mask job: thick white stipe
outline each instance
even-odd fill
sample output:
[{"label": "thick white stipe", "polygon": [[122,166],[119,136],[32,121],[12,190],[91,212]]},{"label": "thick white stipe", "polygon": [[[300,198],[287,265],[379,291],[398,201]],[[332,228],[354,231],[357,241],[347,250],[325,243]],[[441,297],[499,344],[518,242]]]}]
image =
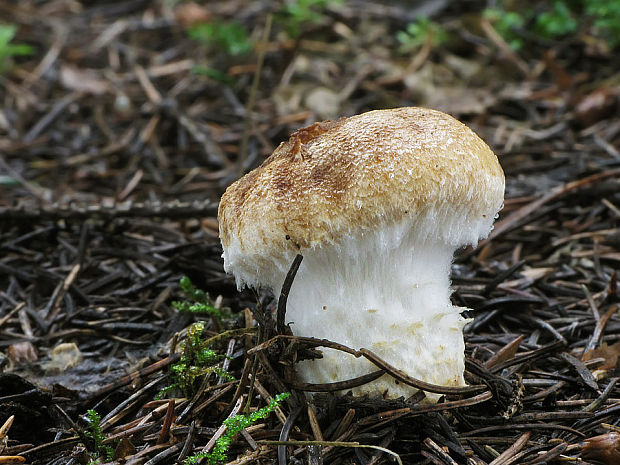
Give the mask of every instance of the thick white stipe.
[{"label": "thick white stipe", "polygon": [[[462,330],[467,321],[459,314],[465,309],[452,306],[449,276],[454,251],[460,244],[475,242],[490,230],[493,218],[484,218],[475,224],[464,223],[461,215],[447,215],[440,219],[435,211],[432,216],[419,216],[382,229],[347,235],[344,241],[302,251],[304,259],[295,279],[288,299],[286,319],[295,335],[323,338],[357,349],[365,348],[371,350],[392,365],[411,376],[437,385],[450,386],[464,386],[464,346]],[[332,349],[323,349],[323,359],[301,362],[296,366],[301,379],[309,383],[327,383],[345,380],[369,373],[377,368],[366,360]],[[354,389],[353,394],[386,395],[391,398],[412,395],[416,390],[386,375],[373,382]],[[277,295],[293,258],[291,254],[290,261],[272,267],[270,286]],[[238,273],[243,267],[238,262],[236,268],[239,285],[245,285],[250,278]]]}]

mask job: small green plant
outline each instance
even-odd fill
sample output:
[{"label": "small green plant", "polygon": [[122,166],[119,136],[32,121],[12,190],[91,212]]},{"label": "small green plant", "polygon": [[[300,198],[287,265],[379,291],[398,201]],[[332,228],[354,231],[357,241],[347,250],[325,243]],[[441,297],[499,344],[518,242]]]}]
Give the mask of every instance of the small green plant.
[{"label": "small green plant", "polygon": [[504,39],[509,46],[514,50],[519,50],[523,45],[523,40],[519,31],[519,29],[523,28],[525,21],[522,15],[518,13],[510,11],[505,11],[498,8],[488,8],[483,11],[483,17],[493,23],[495,29]]},{"label": "small green plant", "polygon": [[313,24],[319,24],[323,22],[325,18],[325,11],[328,7],[342,4],[342,0],[290,0],[285,3],[278,17],[290,37],[297,37],[301,34],[304,25]]},{"label": "small green plant", "polygon": [[207,314],[220,320],[230,316],[224,311],[215,307],[208,293],[200,289],[196,288],[188,277],[184,276],[180,280],[179,284],[187,300],[181,301],[173,301],[172,306],[176,309],[182,312],[187,312],[197,314]]},{"label": "small green plant", "polygon": [[180,279],[179,284],[185,296],[189,300],[183,301],[173,301],[172,303],[173,307],[180,311],[195,313],[200,313],[219,314],[219,309],[214,307],[209,295],[202,290],[196,288],[189,277],[185,276]]},{"label": "small green plant", "polygon": [[620,0],[584,0],[586,14],[593,18],[592,26],[595,33],[606,40],[612,48],[620,45]]},{"label": "small green plant", "polygon": [[536,9],[529,7],[527,2],[512,12],[503,8],[503,2],[499,1],[499,7],[484,10],[483,17],[491,21],[495,29],[513,49],[518,50],[523,46],[524,35],[523,30],[529,25],[534,36],[547,39],[553,39],[588,30],[596,36],[604,40],[612,48],[620,45],[620,0],[555,0],[544,4],[539,4]]},{"label": "small green plant", "polygon": [[536,17],[535,30],[541,37],[550,38],[554,38],[573,33],[578,29],[578,23],[573,13],[565,2],[561,0],[557,0],[552,3],[550,10],[543,12]]},{"label": "small green plant", "polygon": [[404,31],[397,32],[396,37],[401,45],[399,49],[400,53],[407,53],[418,48],[427,43],[434,47],[445,43],[448,39],[448,34],[444,28],[439,24],[424,17],[420,17],[416,21],[409,23]]},{"label": "small green plant", "polygon": [[235,81],[230,75],[215,68],[204,66],[195,66],[192,70],[194,74],[205,76],[209,78],[227,85],[232,85]]},{"label": "small green plant", "polygon": [[89,465],[95,465],[101,463],[102,459],[106,461],[112,461],[114,454],[112,447],[103,445],[103,441],[105,437],[101,431],[101,417],[95,410],[91,409],[87,411],[87,417],[89,424],[88,428],[84,433],[86,437],[92,439],[94,446],[94,450],[91,452],[90,457]]},{"label": "small green plant", "polygon": [[181,344],[182,353],[179,361],[171,366],[172,384],[164,388],[157,396],[158,399],[163,397],[167,392],[177,389],[183,392],[183,394],[189,397],[195,393],[196,383],[197,379],[207,374],[214,373],[229,381],[234,380],[234,377],[221,368],[215,365],[221,361],[225,356],[218,353],[207,346],[207,342],[203,340],[202,335],[205,326],[203,322],[198,322],[191,325],[188,329],[187,336]]},{"label": "small green plant", "polygon": [[12,41],[17,31],[16,26],[12,25],[0,24],[0,73],[4,72],[10,67],[11,59],[16,56],[22,56],[34,54],[34,49],[32,46],[25,44],[13,44]]},{"label": "small green plant", "polygon": [[210,22],[200,23],[190,27],[187,31],[190,38],[206,45],[216,47],[233,56],[249,53],[252,49],[253,45],[249,38],[245,29],[242,25],[236,22],[212,21]]},{"label": "small green plant", "polygon": [[290,396],[290,393],[282,393],[277,395],[268,405],[248,415],[236,415],[226,419],[223,423],[226,427],[226,431],[216,442],[211,452],[207,453],[199,453],[189,457],[185,460],[184,465],[190,465],[195,464],[202,459],[207,458],[209,465],[215,465],[227,461],[227,453],[233,439],[239,432],[255,423],[259,420],[265,418],[278,407],[284,400]]}]

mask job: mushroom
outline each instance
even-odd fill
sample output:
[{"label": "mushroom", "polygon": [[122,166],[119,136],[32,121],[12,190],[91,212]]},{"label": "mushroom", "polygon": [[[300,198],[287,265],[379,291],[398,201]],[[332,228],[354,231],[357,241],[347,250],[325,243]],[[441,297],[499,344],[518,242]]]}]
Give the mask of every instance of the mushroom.
[{"label": "mushroom", "polygon": [[[474,132],[447,114],[424,108],[408,107],[369,112],[333,121],[319,122],[296,131],[259,167],[229,186],[221,199],[218,216],[225,271],[234,274],[238,288],[249,286],[278,292],[297,253],[304,257],[289,293],[286,316],[295,335],[321,337],[357,349],[366,348],[411,377],[442,386],[464,386],[464,343],[462,330],[467,321],[460,313],[466,309],[451,305],[450,270],[455,250],[487,236],[503,203],[505,177],[495,154]],[[327,383],[359,377],[376,369],[368,360],[333,349],[323,349],[323,358],[298,362],[296,371],[303,382]],[[384,395],[388,398],[413,395],[417,390],[386,375],[352,390],[354,394]]]}]

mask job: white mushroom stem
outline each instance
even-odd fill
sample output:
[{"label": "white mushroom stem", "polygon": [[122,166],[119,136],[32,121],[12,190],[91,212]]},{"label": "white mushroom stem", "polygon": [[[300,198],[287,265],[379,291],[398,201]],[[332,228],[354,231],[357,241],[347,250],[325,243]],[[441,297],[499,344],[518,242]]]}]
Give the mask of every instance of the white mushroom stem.
[{"label": "white mushroom stem", "polygon": [[[411,220],[376,231],[359,232],[338,243],[303,251],[304,259],[293,283],[288,300],[286,319],[295,335],[309,335],[341,343],[355,349],[369,349],[394,366],[415,378],[441,386],[463,386],[464,356],[463,327],[468,321],[459,314],[465,309],[452,306],[449,275],[455,246],[447,242],[470,234],[472,239],[480,237],[480,229],[488,232],[492,218],[475,225],[458,224],[458,216],[453,217],[449,224],[430,226],[426,220],[413,225]],[[300,362],[297,367],[301,381],[312,383],[328,383],[345,380],[366,374],[376,369],[369,361],[332,349],[323,349],[323,359]],[[354,394],[382,395],[387,392],[390,398],[412,395],[416,390],[385,375],[372,383],[353,389]],[[284,279],[280,272],[277,285]]]}]

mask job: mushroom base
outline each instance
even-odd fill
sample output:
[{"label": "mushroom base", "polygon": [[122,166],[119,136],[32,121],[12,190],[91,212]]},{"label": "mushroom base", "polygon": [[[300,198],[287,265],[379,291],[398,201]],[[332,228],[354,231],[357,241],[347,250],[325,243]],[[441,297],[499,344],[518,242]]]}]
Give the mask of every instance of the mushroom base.
[{"label": "mushroom base", "polygon": [[[304,251],[304,259],[291,289],[287,306],[287,319],[294,334],[327,339],[357,349],[366,348],[411,377],[442,386],[464,386],[464,345],[462,330],[467,321],[460,313],[465,309],[451,306],[449,274],[455,247],[430,234],[423,234],[408,221],[379,231],[367,231],[339,243]],[[323,349],[323,358],[297,364],[298,375],[302,381],[309,383],[331,383],[361,376],[378,369],[368,361],[334,349]],[[393,379],[387,374],[375,381],[353,389],[353,394],[381,395],[388,398],[409,397],[418,390]],[[426,393],[432,401],[440,396]]]}]

